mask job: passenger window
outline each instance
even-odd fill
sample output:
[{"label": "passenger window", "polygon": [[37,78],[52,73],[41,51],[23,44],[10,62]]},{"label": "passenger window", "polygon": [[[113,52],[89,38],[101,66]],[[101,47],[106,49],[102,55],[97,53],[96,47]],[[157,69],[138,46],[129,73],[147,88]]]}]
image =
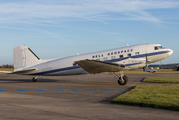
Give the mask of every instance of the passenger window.
[{"label": "passenger window", "polygon": [[139,55],[139,52],[134,53],[137,55]]},{"label": "passenger window", "polygon": [[116,57],[114,56],[112,56],[111,59],[116,59]]},{"label": "passenger window", "polygon": [[106,58],[105,56],[104,61],[108,60],[107,56]]},{"label": "passenger window", "polygon": [[77,64],[75,63],[73,63],[73,66],[77,66]]},{"label": "passenger window", "polygon": [[128,57],[132,56],[131,55],[131,54],[132,53],[128,54]]},{"label": "passenger window", "polygon": [[121,58],[123,58],[123,55],[118,56]]}]

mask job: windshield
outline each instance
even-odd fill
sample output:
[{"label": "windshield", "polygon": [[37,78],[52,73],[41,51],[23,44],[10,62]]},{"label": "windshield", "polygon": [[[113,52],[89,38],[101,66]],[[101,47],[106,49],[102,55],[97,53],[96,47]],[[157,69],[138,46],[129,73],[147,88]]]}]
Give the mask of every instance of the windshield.
[{"label": "windshield", "polygon": [[154,49],[156,50],[163,49],[163,47],[161,46],[155,46]]}]

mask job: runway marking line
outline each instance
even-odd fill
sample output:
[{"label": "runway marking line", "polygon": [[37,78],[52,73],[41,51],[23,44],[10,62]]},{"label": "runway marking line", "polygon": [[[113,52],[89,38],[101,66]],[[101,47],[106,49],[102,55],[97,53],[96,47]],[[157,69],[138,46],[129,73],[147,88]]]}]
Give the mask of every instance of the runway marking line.
[{"label": "runway marking line", "polygon": [[98,90],[90,89],[85,89],[88,91],[96,91]]},{"label": "runway marking line", "polygon": [[35,91],[45,91],[47,90],[35,89]]},{"label": "runway marking line", "polygon": [[18,89],[15,91],[26,92],[26,90],[22,90]]},{"label": "runway marking line", "polygon": [[0,92],[6,92],[6,90],[0,90]]},{"label": "runway marking line", "polygon": [[57,89],[53,89],[53,91],[65,91],[63,90]]},{"label": "runway marking line", "polygon": [[100,90],[107,91],[112,91],[114,90],[106,89],[102,89]]},{"label": "runway marking line", "polygon": [[126,90],[120,89],[116,89],[116,90],[121,91],[128,91]]},{"label": "runway marking line", "polygon": [[[103,91],[116,91],[114,90],[120,91],[124,91],[125,92],[129,90],[119,89],[112,90],[108,89],[100,89]],[[17,89],[16,91],[25,92],[28,90]],[[64,91],[66,90],[56,89],[51,89],[54,91]],[[86,91],[97,91],[99,90],[91,89],[86,89]],[[70,89],[68,90],[75,91],[80,91],[82,90],[76,89]],[[48,90],[36,89],[34,90],[37,91],[46,91]],[[5,90],[0,90],[0,92],[8,92]]]},{"label": "runway marking line", "polygon": [[82,90],[74,89],[69,89],[72,91],[80,91]]}]

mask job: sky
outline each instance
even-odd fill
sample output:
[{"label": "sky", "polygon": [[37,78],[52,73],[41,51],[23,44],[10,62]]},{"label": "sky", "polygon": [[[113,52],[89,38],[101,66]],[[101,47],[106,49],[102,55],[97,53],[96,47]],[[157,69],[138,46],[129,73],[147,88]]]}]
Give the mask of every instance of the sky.
[{"label": "sky", "polygon": [[74,55],[78,52],[80,54],[122,47],[126,47],[126,44],[132,45],[150,43],[162,44],[164,47],[172,49],[175,52],[170,56],[161,62],[165,64],[174,63],[179,63],[179,52],[178,48],[179,44],[179,0],[0,0],[0,65],[7,64],[13,64],[13,48],[20,45],[25,45],[32,49],[36,53],[39,58],[44,59],[60,58]]}]

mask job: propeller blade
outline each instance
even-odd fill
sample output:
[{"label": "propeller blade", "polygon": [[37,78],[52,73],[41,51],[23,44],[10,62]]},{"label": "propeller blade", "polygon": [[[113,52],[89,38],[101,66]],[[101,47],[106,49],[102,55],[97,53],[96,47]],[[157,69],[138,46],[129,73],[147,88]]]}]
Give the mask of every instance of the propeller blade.
[{"label": "propeller blade", "polygon": [[160,67],[162,68],[162,61],[160,61],[160,65],[161,63]]},{"label": "propeller blade", "polygon": [[146,66],[144,67],[148,67],[148,62],[147,59],[148,61],[147,50],[146,52]]}]

